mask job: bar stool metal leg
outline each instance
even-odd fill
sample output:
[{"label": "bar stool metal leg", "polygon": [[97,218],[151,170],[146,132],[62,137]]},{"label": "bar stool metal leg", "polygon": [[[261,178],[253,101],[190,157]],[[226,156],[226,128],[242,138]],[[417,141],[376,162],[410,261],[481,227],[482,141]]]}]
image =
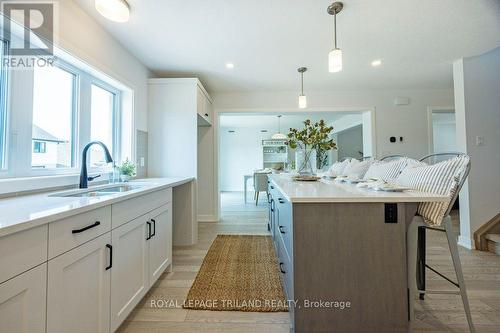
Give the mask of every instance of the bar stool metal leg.
[{"label": "bar stool metal leg", "polygon": [[462,299],[463,304],[470,331],[473,333],[475,333],[475,329],[473,325],[466,289],[463,273],[458,250],[457,241],[454,234],[452,229],[451,218],[448,216],[444,219],[443,224],[445,229],[449,247],[451,254],[454,267],[460,290],[460,294]]},{"label": "bar stool metal leg", "polygon": [[426,272],[426,228],[421,225],[418,229],[417,262],[417,287],[419,292],[419,296],[420,300],[424,300],[425,296],[425,292],[426,284],[425,286]]}]

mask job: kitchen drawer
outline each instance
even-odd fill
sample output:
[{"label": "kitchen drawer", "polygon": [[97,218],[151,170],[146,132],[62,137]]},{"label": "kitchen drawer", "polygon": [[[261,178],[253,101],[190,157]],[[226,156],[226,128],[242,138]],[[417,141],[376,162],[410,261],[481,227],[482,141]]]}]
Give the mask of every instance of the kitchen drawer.
[{"label": "kitchen drawer", "polygon": [[49,224],[49,259],[53,258],[95,238],[111,230],[111,206],[105,206],[91,211],[53,222]]},{"label": "kitchen drawer", "polygon": [[37,227],[5,236],[0,238],[0,283],[5,281],[38,265],[47,261],[47,235],[48,225],[42,225]]},{"label": "kitchen drawer", "polygon": [[113,229],[125,223],[135,219],[143,215],[172,201],[172,188],[168,188],[163,190],[157,191],[127,200],[112,205],[112,227]]},{"label": "kitchen drawer", "polygon": [[284,246],[290,258],[293,259],[293,231],[292,204],[287,200],[282,197],[277,197],[276,202],[277,209],[279,212],[279,217],[276,222],[278,224],[276,228],[283,240]]},{"label": "kitchen drawer", "polygon": [[282,239],[279,235],[276,240],[278,244],[278,254],[279,268],[281,272],[282,278],[287,299],[290,300],[294,299],[293,286],[293,267],[292,262],[289,257],[285,249],[284,248],[284,244]]}]

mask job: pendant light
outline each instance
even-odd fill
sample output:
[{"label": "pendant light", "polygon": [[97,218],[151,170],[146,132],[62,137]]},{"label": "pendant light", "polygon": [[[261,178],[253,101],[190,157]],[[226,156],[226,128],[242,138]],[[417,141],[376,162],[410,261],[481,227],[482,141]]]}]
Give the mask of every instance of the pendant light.
[{"label": "pendant light", "polygon": [[304,72],[308,71],[306,67],[301,67],[297,69],[299,70],[298,71],[301,75],[301,93],[299,96],[299,108],[301,108],[302,109],[307,107],[307,99],[305,95],[304,94]]},{"label": "pendant light", "polygon": [[281,133],[281,124],[280,122],[282,115],[278,115],[278,123],[279,129],[278,133],[274,134],[271,138],[277,140],[287,140],[287,136],[286,135]]},{"label": "pendant light", "polygon": [[343,8],[343,2],[334,2],[328,7],[327,12],[334,17],[334,48],[330,51],[329,56],[329,72],[334,73],[342,71],[342,50],[337,47],[337,41],[336,20],[336,16]]},{"label": "pendant light", "polygon": [[103,16],[111,21],[123,23],[128,21],[130,16],[130,9],[129,5],[126,0],[95,0],[95,7],[98,12]]}]

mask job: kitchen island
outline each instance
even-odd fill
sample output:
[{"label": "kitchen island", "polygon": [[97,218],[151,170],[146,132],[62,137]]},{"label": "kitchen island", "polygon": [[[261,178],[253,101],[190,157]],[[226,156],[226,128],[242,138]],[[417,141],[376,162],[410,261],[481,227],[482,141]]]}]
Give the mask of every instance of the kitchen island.
[{"label": "kitchen island", "polygon": [[408,226],[416,212],[419,202],[445,201],[446,197],[417,191],[393,192],[379,192],[364,188],[359,188],[352,184],[336,183],[332,181],[304,182],[293,181],[288,175],[270,175],[268,187],[269,227],[274,241],[285,291],[290,305],[291,327],[294,332],[405,332],[409,330],[409,320],[412,309],[408,295],[406,233]]}]

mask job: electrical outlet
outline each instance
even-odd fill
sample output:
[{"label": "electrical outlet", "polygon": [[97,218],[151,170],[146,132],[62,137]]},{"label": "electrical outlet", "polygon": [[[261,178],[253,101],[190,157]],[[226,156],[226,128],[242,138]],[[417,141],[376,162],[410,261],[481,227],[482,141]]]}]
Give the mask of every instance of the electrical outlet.
[{"label": "electrical outlet", "polygon": [[140,159],[140,166],[143,167],[145,166],[145,159],[146,158],[142,157]]},{"label": "electrical outlet", "polygon": [[484,145],[484,137],[480,136],[476,136],[476,146],[480,146]]}]

